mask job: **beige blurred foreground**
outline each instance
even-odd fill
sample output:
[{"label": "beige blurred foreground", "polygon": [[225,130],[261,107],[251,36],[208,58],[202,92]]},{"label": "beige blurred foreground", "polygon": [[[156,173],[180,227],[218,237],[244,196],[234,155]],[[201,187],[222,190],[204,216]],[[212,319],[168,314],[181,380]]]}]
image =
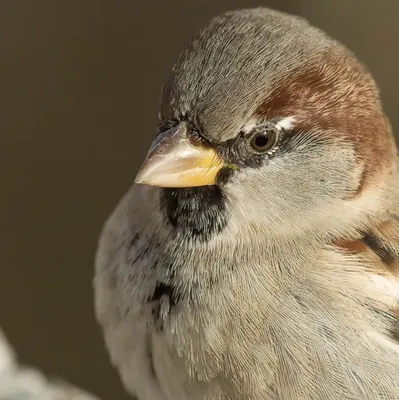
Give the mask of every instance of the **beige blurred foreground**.
[{"label": "beige blurred foreground", "polygon": [[39,371],[34,368],[22,366],[18,365],[17,359],[15,354],[2,331],[0,329],[0,400],[99,400],[98,398],[86,393],[79,389],[63,381],[52,381],[48,379]]}]

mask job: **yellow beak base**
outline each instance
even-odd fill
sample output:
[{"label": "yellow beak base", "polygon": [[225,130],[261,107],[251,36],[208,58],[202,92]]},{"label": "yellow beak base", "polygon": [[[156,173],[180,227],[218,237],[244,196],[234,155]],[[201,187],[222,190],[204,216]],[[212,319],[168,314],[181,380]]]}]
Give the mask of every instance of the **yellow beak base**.
[{"label": "yellow beak base", "polygon": [[213,148],[209,147],[199,146],[190,143],[187,137],[187,129],[185,124],[182,123],[177,126],[157,136],[153,143],[141,168],[135,179],[135,183],[168,188],[182,188],[215,185],[218,173],[224,165],[223,161]]}]

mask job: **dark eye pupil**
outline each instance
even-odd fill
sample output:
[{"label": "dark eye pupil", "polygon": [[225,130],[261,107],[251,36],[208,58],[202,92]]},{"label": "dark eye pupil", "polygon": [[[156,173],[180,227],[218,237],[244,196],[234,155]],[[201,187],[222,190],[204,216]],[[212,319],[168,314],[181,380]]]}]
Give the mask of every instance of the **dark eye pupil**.
[{"label": "dark eye pupil", "polygon": [[265,152],[271,150],[276,145],[278,136],[276,132],[272,130],[266,130],[268,131],[259,132],[252,137],[251,142],[251,146],[255,151],[260,152]]},{"label": "dark eye pupil", "polygon": [[276,149],[275,148],[278,144],[279,140],[279,136],[280,130],[270,123],[264,126],[258,126],[255,131],[251,134],[249,138],[250,142],[250,145],[254,151],[260,153],[264,153],[269,152],[270,156]]},{"label": "dark eye pupil", "polygon": [[268,135],[264,133],[263,134],[259,134],[255,136],[254,140],[254,144],[259,148],[262,148],[268,145],[269,141],[270,141]]}]

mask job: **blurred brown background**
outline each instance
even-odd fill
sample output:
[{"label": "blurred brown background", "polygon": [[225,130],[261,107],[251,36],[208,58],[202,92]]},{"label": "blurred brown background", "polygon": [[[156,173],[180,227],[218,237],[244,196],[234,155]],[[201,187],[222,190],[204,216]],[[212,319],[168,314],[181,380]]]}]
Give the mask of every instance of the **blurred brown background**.
[{"label": "blurred brown background", "polygon": [[131,183],[155,129],[159,88],[179,51],[189,38],[215,14],[228,9],[264,5],[306,16],[314,23],[345,43],[368,65],[381,87],[386,109],[395,126],[399,128],[399,80],[396,75],[399,68],[399,2],[395,0],[256,0],[168,0],[135,1],[87,0],[0,0],[0,130],[0,174],[2,193],[0,200],[0,323],[24,362],[38,366],[50,375],[61,376],[107,399],[127,399],[114,370],[110,366],[93,314],[91,279],[97,235],[104,220]]}]

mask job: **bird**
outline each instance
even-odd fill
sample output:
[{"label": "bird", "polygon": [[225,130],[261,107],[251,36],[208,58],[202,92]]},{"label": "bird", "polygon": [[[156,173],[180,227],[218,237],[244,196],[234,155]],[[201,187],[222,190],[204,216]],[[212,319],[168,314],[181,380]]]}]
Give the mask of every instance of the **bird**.
[{"label": "bird", "polygon": [[31,366],[26,366],[20,363],[14,350],[9,343],[5,334],[0,327],[0,400],[100,400],[100,399],[67,382],[63,379],[57,378],[48,378],[42,372],[36,368]]},{"label": "bird", "polygon": [[105,345],[127,391],[137,400],[276,400],[399,399],[399,162],[392,125],[384,110],[378,85],[365,64],[347,47],[302,17],[262,7],[226,11],[212,18],[181,51],[161,89],[158,122],[150,149],[132,184],[104,224],[100,234],[95,258],[94,299],[96,317],[104,336]]}]

